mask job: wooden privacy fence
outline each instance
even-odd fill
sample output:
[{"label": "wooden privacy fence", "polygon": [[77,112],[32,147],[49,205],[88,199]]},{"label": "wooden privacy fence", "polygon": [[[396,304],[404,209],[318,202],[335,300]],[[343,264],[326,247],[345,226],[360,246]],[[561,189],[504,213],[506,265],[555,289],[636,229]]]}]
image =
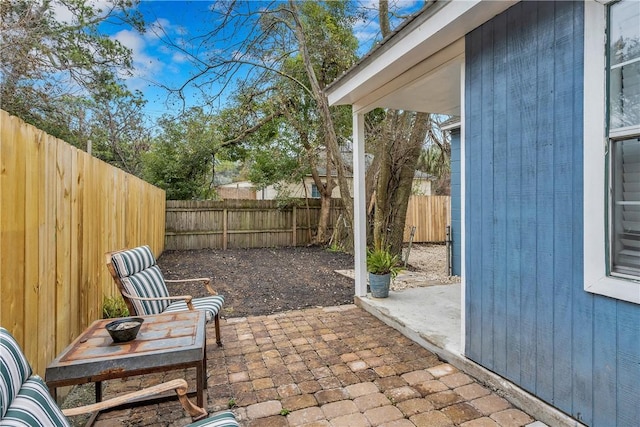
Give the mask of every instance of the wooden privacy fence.
[{"label": "wooden privacy fence", "polygon": [[[306,206],[279,208],[277,202],[273,200],[180,201],[167,201],[165,249],[169,250],[210,249],[275,247],[303,245],[311,243],[311,231],[317,227],[320,209],[320,200],[310,199],[308,210]],[[412,196],[408,208],[405,237],[405,241],[409,241],[410,227],[416,225],[416,232],[413,242],[444,242],[446,237],[445,227],[449,222],[449,196]],[[342,211],[338,200],[332,200],[329,224],[329,233],[332,231]]]},{"label": "wooden privacy fence", "polygon": [[408,206],[405,227],[404,241],[408,242],[412,225],[416,227],[415,235],[413,241],[417,243],[434,242],[446,242],[446,226],[450,224],[450,196],[411,196]]},{"label": "wooden privacy fence", "polygon": [[164,248],[165,196],[164,192],[67,144],[0,110],[0,324],[11,332],[23,347],[36,372],[43,376],[47,364],[77,336],[92,321],[102,317],[103,296],[118,293],[106,268],[104,254],[108,251],[148,243],[158,256]]},{"label": "wooden privacy fence", "polygon": [[[165,249],[170,250],[180,250],[210,248],[251,248],[305,245],[311,242],[311,230],[317,226],[320,209],[320,200],[309,200],[309,208],[302,206],[280,208],[276,200],[227,200],[223,201],[167,201]],[[332,201],[329,224],[329,234],[338,219],[341,211],[338,200]]]}]

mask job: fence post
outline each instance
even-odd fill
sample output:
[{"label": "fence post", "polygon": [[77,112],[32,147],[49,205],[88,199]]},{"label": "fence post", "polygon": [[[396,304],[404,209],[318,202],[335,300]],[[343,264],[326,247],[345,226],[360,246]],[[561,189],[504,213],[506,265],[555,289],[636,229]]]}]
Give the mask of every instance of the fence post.
[{"label": "fence post", "polygon": [[297,233],[296,235],[297,221],[296,215],[297,213],[296,206],[293,206],[292,218],[293,226],[292,233],[292,237],[293,243],[292,241],[292,246],[297,246]]},{"label": "fence post", "polygon": [[451,226],[447,224],[446,229],[446,258],[447,274],[450,278],[453,274],[452,273],[452,239]]},{"label": "fence post", "polygon": [[223,211],[223,250],[227,250],[228,238],[228,227],[227,220],[228,210],[225,208]]}]

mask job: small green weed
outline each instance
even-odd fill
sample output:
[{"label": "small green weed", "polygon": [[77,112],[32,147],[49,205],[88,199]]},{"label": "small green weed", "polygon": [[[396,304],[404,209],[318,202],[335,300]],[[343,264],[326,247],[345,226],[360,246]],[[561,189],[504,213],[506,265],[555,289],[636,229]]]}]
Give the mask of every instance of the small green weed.
[{"label": "small green weed", "polygon": [[292,412],[288,409],[284,408],[280,411],[280,415],[285,416],[286,416]]},{"label": "small green weed", "polygon": [[333,242],[326,250],[332,253],[341,253],[345,252],[344,248],[339,244],[335,242]]},{"label": "small green weed", "polygon": [[129,316],[129,311],[123,298],[119,296],[105,296],[103,300],[102,314],[104,319],[110,318],[114,318],[123,317]]},{"label": "small green weed", "polygon": [[237,406],[237,402],[236,402],[235,398],[230,398],[228,402],[228,408],[231,409]]}]

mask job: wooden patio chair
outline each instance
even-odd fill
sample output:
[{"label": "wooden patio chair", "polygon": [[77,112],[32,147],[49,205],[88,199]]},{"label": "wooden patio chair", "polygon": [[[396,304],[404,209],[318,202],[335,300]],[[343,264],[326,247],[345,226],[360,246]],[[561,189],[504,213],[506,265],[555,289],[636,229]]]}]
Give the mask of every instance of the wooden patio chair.
[{"label": "wooden patio chair", "polygon": [[71,426],[67,417],[91,413],[112,408],[169,391],[174,389],[185,411],[196,421],[191,427],[239,427],[234,414],[228,410],[205,419],[207,411],[193,404],[187,397],[187,382],[183,379],[177,379],[90,405],[61,410],[51,395],[44,381],[37,375],[33,374],[32,369],[19,345],[11,334],[4,328],[0,327],[0,425],[23,426]]},{"label": "wooden patio chair", "polygon": [[[203,278],[172,280],[165,280],[149,247],[145,245],[131,249],[106,253],[107,267],[118,287],[125,301],[131,315],[148,315],[191,310],[202,310],[206,312],[207,323],[214,319],[217,345],[222,345],[220,335],[219,312],[224,302],[224,298],[216,293],[210,286],[211,278]],[[190,295],[170,296],[166,284],[179,282],[199,282],[203,284],[210,296],[194,298]]]}]

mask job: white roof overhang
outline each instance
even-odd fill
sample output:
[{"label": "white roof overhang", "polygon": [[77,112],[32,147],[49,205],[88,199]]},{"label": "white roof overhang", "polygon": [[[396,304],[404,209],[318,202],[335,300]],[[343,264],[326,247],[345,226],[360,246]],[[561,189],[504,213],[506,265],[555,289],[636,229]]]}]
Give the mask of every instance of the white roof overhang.
[{"label": "white roof overhang", "polygon": [[418,16],[325,89],[330,105],[353,105],[354,110],[363,113],[378,107],[454,115],[460,115],[460,83],[462,67],[464,63],[464,36],[471,31],[517,2],[516,0],[459,0],[455,1],[435,1]]}]

